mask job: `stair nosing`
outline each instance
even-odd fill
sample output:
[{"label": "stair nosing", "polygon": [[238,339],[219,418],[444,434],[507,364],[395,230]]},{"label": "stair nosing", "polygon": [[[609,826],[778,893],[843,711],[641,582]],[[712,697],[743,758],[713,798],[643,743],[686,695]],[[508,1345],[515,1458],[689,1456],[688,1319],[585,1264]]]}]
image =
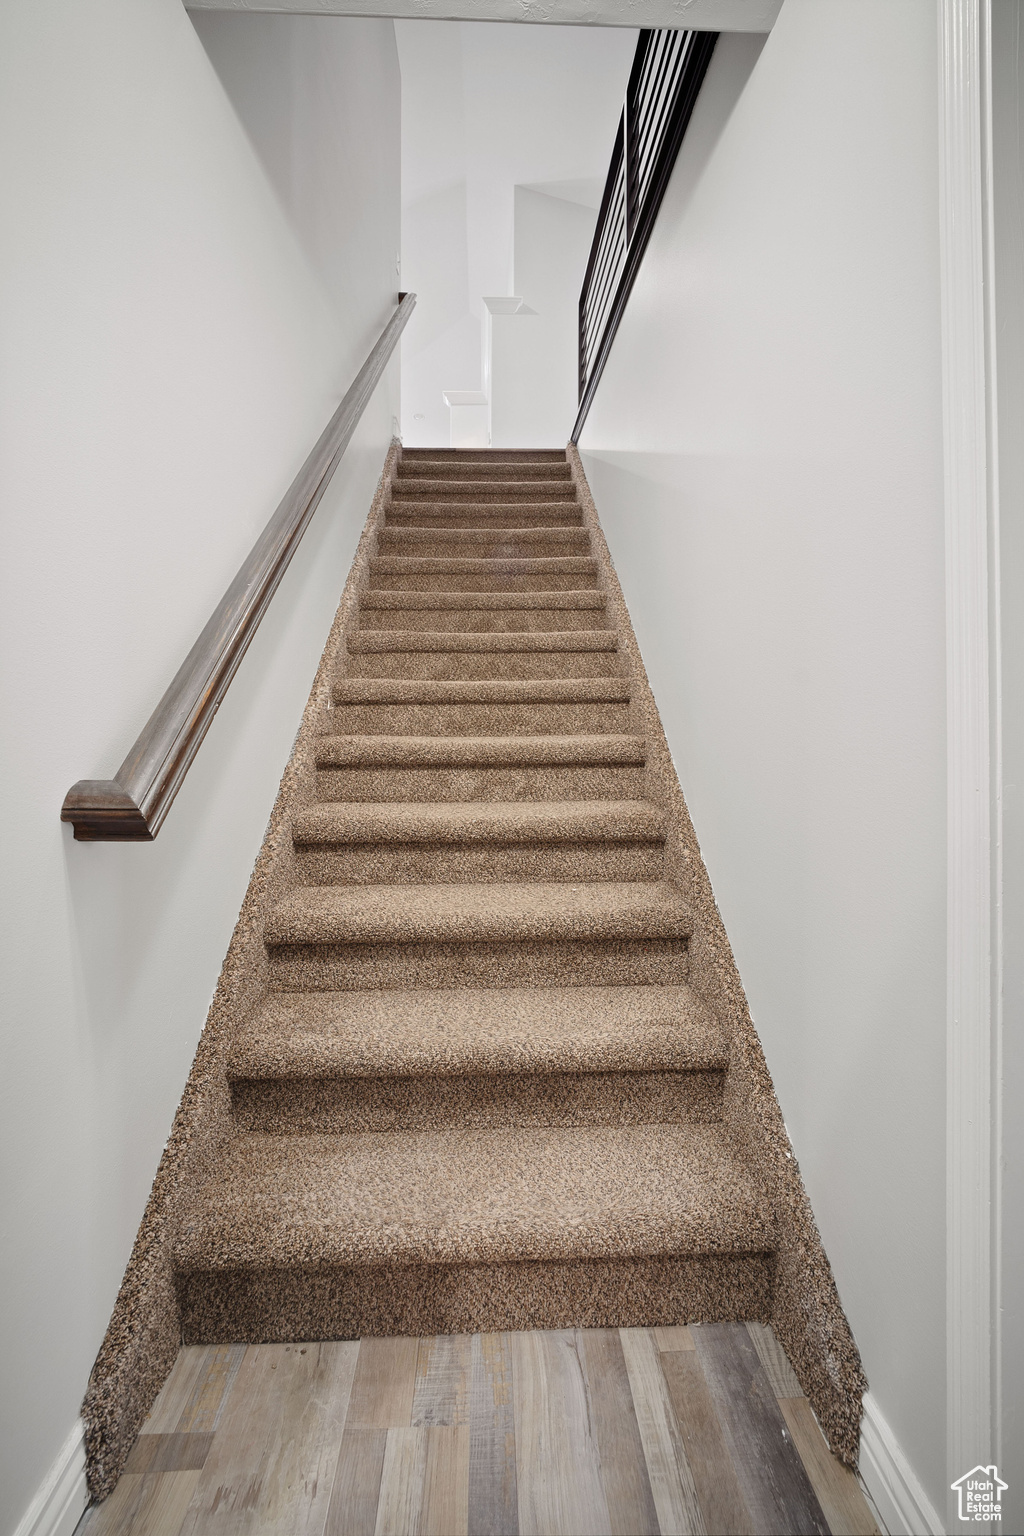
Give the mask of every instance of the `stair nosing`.
[{"label": "stair nosing", "polygon": [[596,766],[613,765],[642,766],[646,760],[646,738],[622,733],[603,735],[579,733],[574,735],[550,736],[438,737],[337,734],[317,737],[315,748],[317,766],[389,767],[402,768]]},{"label": "stair nosing", "polygon": [[303,1135],[244,1132],[233,1137],[199,1198],[206,1201],[189,1217],[174,1244],[174,1266],[179,1273],[264,1267],[488,1263],[522,1259],[571,1261],[663,1255],[764,1254],[774,1250],[777,1232],[776,1214],[720,1124],[611,1127],[513,1127],[489,1130],[389,1131]]},{"label": "stair nosing", "polygon": [[490,528],[483,526],[422,528],[414,526],[389,526],[385,524],[380,533],[381,539],[405,540],[412,543],[440,542],[465,543],[489,543],[519,540],[527,542],[550,542],[555,543],[590,542],[590,533],[586,527],[553,527],[541,525],[502,526]]},{"label": "stair nosing", "polygon": [[[582,518],[582,508],[577,500],[561,497],[546,501],[540,498],[528,499],[520,497],[504,503],[492,499],[475,502],[464,500],[447,501],[438,497],[424,498],[418,501],[412,497],[403,496],[393,502],[385,514],[384,528],[388,527],[387,520],[394,508],[400,506],[404,515],[442,515],[449,510],[461,515],[500,516],[521,515],[530,510],[561,514],[572,513]],[[586,528],[582,521],[577,524],[563,525],[572,528]]]},{"label": "stair nosing", "polygon": [[483,574],[489,569],[508,574],[597,574],[597,560],[592,556],[509,557],[503,556],[479,557],[447,557],[376,555],[370,561],[371,572],[377,574]]},{"label": "stair nosing", "polygon": [[513,680],[497,679],[397,679],[337,678],[331,686],[335,703],[560,703],[629,702],[632,683],[624,676],[594,678]]},{"label": "stair nosing", "polygon": [[262,1081],[315,1076],[319,1070],[335,1078],[399,1078],[509,1074],[535,1076],[576,1071],[591,1073],[648,1072],[725,1072],[730,1061],[725,1034],[718,1019],[686,984],[667,987],[457,989],[389,992],[386,1003],[379,992],[269,993],[254,1010],[228,1051],[228,1075],[234,1080]]},{"label": "stair nosing", "polygon": [[[482,611],[581,611],[607,607],[607,596],[598,589],[583,589],[548,592],[440,592],[396,591],[368,588],[360,595],[360,610],[393,610]],[[572,599],[577,601],[551,601],[557,598]],[[529,601],[537,597],[545,601]]]},{"label": "stair nosing", "polygon": [[421,801],[356,802],[328,801],[305,807],[294,815],[291,825],[293,842],[300,847],[384,846],[425,846],[616,844],[664,845],[666,837],[665,814],[649,801],[637,800]]},{"label": "stair nosing", "polygon": [[[442,493],[458,488],[468,493],[498,490],[548,493],[552,500],[576,501],[576,493],[571,477],[543,476],[517,478],[513,476],[498,476],[481,478],[411,475],[397,476],[391,485],[392,497],[396,491],[410,494],[431,491]],[[550,496],[556,490],[563,493]]]},{"label": "stair nosing", "polygon": [[677,889],[668,882],[537,882],[414,884],[298,887],[281,900],[266,917],[264,936],[269,947],[303,945],[400,944],[455,945],[481,943],[627,942],[689,939],[693,920]]},{"label": "stair nosing", "polygon": [[615,652],[618,648],[618,633],[613,629],[597,630],[450,631],[414,630],[360,629],[349,632],[346,643],[349,654],[373,654],[410,652],[446,654],[529,653],[580,653]]}]

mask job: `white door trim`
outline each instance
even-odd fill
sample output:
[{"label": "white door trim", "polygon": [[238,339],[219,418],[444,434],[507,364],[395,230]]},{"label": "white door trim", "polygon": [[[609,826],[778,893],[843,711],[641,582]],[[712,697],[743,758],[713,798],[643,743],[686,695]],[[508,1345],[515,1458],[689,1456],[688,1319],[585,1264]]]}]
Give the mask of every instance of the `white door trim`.
[{"label": "white door trim", "polygon": [[950,1481],[977,1463],[990,1461],[995,1447],[993,1401],[993,1211],[992,1070],[994,1029],[993,942],[997,935],[993,881],[993,791],[991,575],[995,477],[993,470],[994,399],[990,387],[990,350],[987,344],[987,221],[991,210],[987,75],[988,0],[939,0],[939,199],[946,566],[948,824],[947,927],[947,1339],[947,1464]]}]

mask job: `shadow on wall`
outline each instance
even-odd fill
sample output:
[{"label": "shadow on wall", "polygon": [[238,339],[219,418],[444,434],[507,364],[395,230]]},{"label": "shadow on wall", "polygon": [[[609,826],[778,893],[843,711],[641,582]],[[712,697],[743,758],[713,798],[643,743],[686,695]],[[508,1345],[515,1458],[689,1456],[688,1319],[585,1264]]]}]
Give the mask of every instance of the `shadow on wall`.
[{"label": "shadow on wall", "polygon": [[[578,302],[596,224],[596,206],[533,186],[515,186],[513,291],[523,298],[526,308],[517,314],[492,316],[491,389],[491,442],[494,447],[562,447],[568,440],[578,408]],[[592,197],[592,186],[583,183],[582,195]]]},{"label": "shadow on wall", "polygon": [[[403,336],[403,362],[409,364],[467,314],[468,270],[467,254],[464,246],[454,248],[449,262],[431,273],[431,279],[421,294],[414,268],[406,269],[403,286],[417,292],[417,307]],[[403,208],[403,239],[414,249],[434,246],[444,241],[451,226],[466,224],[467,185],[462,179],[430,193]]]},{"label": "shadow on wall", "polygon": [[[481,347],[481,322],[470,310],[468,300],[468,255],[466,241],[451,241],[450,230],[467,228],[467,188],[464,178],[429,192],[402,208],[403,288],[417,292],[417,306],[402,338],[402,414],[408,443],[448,443],[449,413],[437,381],[449,381],[451,387],[467,373],[467,358],[476,364],[466,388],[478,388]],[[417,254],[446,248],[448,260],[432,262],[424,269],[417,260]]]}]

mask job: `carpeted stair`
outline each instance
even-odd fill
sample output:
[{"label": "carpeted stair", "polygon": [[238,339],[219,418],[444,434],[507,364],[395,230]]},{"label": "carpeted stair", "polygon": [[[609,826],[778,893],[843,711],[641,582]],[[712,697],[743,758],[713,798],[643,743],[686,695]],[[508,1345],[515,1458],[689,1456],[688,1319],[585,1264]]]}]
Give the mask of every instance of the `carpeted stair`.
[{"label": "carpeted stair", "polygon": [[837,1455],[855,1464],[865,1380],[794,1157],[577,452],[389,451],[388,456],[261,849],[83,1407],[91,1496],[109,1493],[181,1344],[747,1320],[771,1322]]},{"label": "carpeted stair", "polygon": [[665,877],[666,809],[648,798],[647,743],[635,730],[632,681],[610,618],[601,570],[565,453],[403,452],[315,753],[316,799],[293,814],[291,880],[266,919],[267,987],[228,1053],[233,1128],[176,1241],[174,1262],[186,1341],[259,1340],[581,1325],[660,1324],[769,1315],[775,1223],[770,1203],[721,1120],[729,1057],[721,1024],[687,985],[691,916],[680,888]]}]

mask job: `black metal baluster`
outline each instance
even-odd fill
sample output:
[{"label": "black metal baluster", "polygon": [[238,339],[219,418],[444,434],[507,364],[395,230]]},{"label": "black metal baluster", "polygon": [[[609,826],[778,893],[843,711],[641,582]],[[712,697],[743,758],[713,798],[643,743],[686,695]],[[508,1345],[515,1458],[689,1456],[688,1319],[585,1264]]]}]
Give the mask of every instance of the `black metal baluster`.
[{"label": "black metal baluster", "polygon": [[579,303],[579,373],[580,407],[571,440],[577,443],[660,208],[676,157],[719,34],[643,28],[635,52]]}]

